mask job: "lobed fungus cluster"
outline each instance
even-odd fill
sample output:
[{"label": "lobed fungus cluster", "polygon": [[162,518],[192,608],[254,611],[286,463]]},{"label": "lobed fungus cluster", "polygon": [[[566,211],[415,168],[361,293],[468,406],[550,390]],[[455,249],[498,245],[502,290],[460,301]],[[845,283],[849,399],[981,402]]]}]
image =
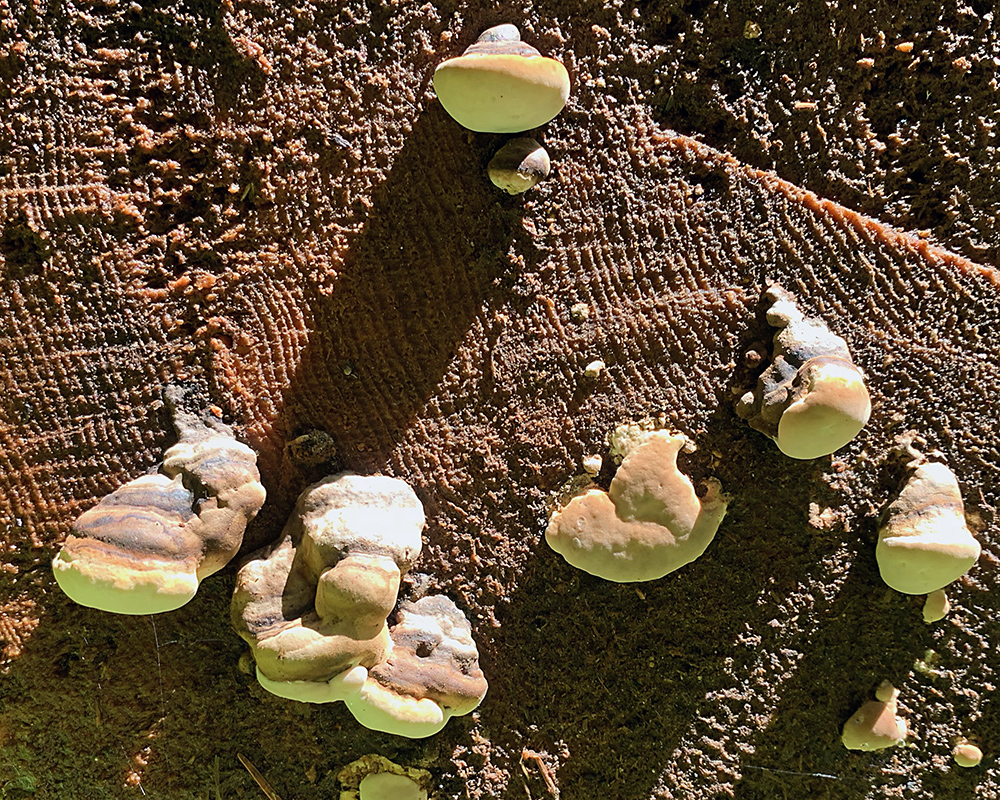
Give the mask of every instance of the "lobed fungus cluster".
[{"label": "lobed fungus cluster", "polygon": [[[425,513],[413,490],[399,479],[343,473],[311,485],[302,493],[280,539],[247,559],[238,572],[231,613],[236,631],[251,645],[259,684],[275,695],[304,702],[344,701],[356,718],[368,727],[410,737],[423,737],[439,731],[451,716],[470,713],[488,690],[468,620],[449,598],[431,595],[396,607],[401,578],[419,554]],[[265,501],[253,450],[236,441],[230,428],[213,418],[182,410],[183,391],[167,391],[180,440],[166,451],[158,472],[127,483],[80,516],[52,566],[59,586],[77,603],[117,613],[144,614],[174,610],[192,598],[201,579],[223,567],[238,551],[246,525]]]},{"label": "lobed fungus cluster", "polygon": [[822,320],[804,316],[791,294],[776,284],[767,289],[764,296],[770,305],[766,313],[768,323],[778,329],[773,338],[773,353],[754,390],[743,395],[735,411],[754,428],[773,438],[783,454],[796,459],[811,459],[833,453],[854,439],[868,421],[871,413],[870,397],[860,369],[854,364],[844,339],[832,333]]},{"label": "lobed fungus cluster", "polygon": [[717,479],[708,479],[705,496],[698,496],[690,479],[677,468],[677,454],[688,440],[679,434],[659,430],[642,432],[628,438],[627,452],[607,491],[591,487],[553,515],[545,534],[548,545],[575,567],[607,580],[622,582],[655,580],[672,572],[699,557],[712,541],[726,512],[727,500]]},{"label": "lobed fungus cluster", "polygon": [[251,645],[260,686],[279,696],[311,703],[342,701],[364,726],[409,737],[424,737],[439,731],[451,716],[467,714],[479,704],[487,689],[468,621],[450,599],[431,595],[399,606],[392,628],[386,620],[395,608],[400,581],[420,552],[424,515],[419,499],[405,482],[394,478],[341,473],[308,487],[301,495],[279,541],[252,556],[239,568],[232,605],[232,622],[238,633]]}]

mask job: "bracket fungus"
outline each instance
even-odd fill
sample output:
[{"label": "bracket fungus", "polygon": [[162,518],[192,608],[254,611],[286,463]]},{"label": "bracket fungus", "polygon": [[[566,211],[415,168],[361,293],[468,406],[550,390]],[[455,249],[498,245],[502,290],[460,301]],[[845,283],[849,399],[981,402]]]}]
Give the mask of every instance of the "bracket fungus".
[{"label": "bracket fungus", "polygon": [[72,532],[51,565],[58,585],[75,603],[111,612],[138,615],[176,610],[193,598],[202,579],[224,567],[239,550],[246,526],[265,502],[265,490],[261,484],[254,451],[234,438],[232,430],[220,421],[182,409],[186,390],[172,385],[164,395],[173,415],[179,441],[165,451],[159,471],[133,480],[103,498],[75,521]]},{"label": "bracket fungus", "polygon": [[545,534],[547,543],[573,566],[604,579],[619,582],[634,582],[658,579],[698,558],[712,541],[725,514],[728,502],[717,479],[708,478],[706,494],[699,499],[691,480],[677,468],[677,454],[688,441],[683,435],[657,429],[626,437],[626,454],[607,491],[591,487],[553,515]]},{"label": "bracket fungus", "polygon": [[900,692],[887,681],[883,681],[876,691],[876,700],[867,701],[847,720],[842,731],[842,742],[847,749],[869,751],[878,750],[896,746],[905,741],[907,734],[907,726],[905,720],[897,716],[897,699]]},{"label": "bracket fungus", "polygon": [[344,767],[336,775],[342,787],[338,800],[427,800],[429,791],[434,785],[433,776],[426,770],[397,764],[378,754],[367,754]]},{"label": "bracket fungus", "polygon": [[442,729],[450,717],[468,714],[478,706],[487,691],[487,683],[478,664],[478,653],[468,620],[449,598],[432,594],[413,602],[402,602],[397,612],[397,622],[391,630],[392,647],[386,660],[369,671],[368,679],[359,693],[346,698],[345,703],[358,721],[369,728],[412,738],[429,736]]},{"label": "bracket fungus", "polygon": [[427,800],[427,792],[411,779],[403,775],[385,772],[367,775],[359,784],[359,794],[360,800]]},{"label": "bracket fungus", "polygon": [[469,713],[487,691],[468,621],[449,599],[431,596],[398,609],[396,625],[390,631],[387,619],[395,607],[400,581],[420,552],[424,515],[419,499],[406,483],[394,478],[341,473],[308,487],[301,495],[279,541],[252,556],[239,570],[231,611],[234,628],[252,647],[258,682],[269,692],[288,699],[318,703],[342,700],[365,726],[406,736],[422,737],[440,730],[451,715]]},{"label": "bracket fungus", "polygon": [[896,499],[888,508],[879,531],[876,556],[882,578],[888,586],[904,594],[928,594],[943,588],[966,573],[976,563],[982,548],[967,526],[960,489],[955,475],[945,463],[927,461],[917,452],[915,457],[907,466],[910,474]]},{"label": "bracket fungus", "polygon": [[735,411],[755,429],[771,437],[785,455],[798,459],[811,459],[830,454],[852,441],[868,421],[871,413],[871,401],[861,370],[854,364],[844,339],[832,333],[822,320],[804,317],[790,294],[778,285],[771,285],[764,294],[770,305],[766,313],[768,324],[779,329],[774,335],[771,362],[761,375],[754,390],[743,394]]},{"label": "bracket fungus", "polygon": [[488,164],[487,171],[489,178],[494,185],[512,195],[523,193],[532,188],[548,176],[551,170],[551,161],[544,147],[532,138],[519,137],[509,141],[500,148]]},{"label": "bracket fungus", "polygon": [[477,132],[512,133],[530,130],[550,121],[562,110],[569,96],[569,78],[566,68],[557,60],[542,56],[538,50],[520,40],[520,33],[514,25],[506,24],[487,29],[461,56],[444,61],[436,68],[433,78],[434,88],[443,107],[460,125]]},{"label": "bracket fungus", "polygon": [[953,759],[958,766],[965,768],[972,768],[977,766],[981,763],[983,756],[982,750],[976,745],[965,740],[961,740],[954,745],[952,752]]}]

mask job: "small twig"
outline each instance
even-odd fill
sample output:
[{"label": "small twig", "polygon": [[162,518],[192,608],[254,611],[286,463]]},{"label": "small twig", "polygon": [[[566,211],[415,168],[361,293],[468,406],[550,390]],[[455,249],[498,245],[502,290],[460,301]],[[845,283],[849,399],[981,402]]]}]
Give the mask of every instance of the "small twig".
[{"label": "small twig", "polygon": [[237,757],[252,777],[269,800],[282,800],[279,796],[273,789],[264,777],[250,761],[240,753],[237,753]]},{"label": "small twig", "polygon": [[560,796],[560,791],[551,770],[545,763],[541,754],[531,750],[522,749],[521,762],[522,769],[527,776],[527,771],[524,766],[524,760],[531,760],[536,764],[547,789],[555,800],[559,800]]}]

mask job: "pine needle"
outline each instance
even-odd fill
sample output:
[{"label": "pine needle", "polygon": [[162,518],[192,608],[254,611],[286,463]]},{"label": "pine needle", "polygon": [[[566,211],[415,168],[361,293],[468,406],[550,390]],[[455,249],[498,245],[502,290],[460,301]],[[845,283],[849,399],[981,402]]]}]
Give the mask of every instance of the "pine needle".
[{"label": "pine needle", "polygon": [[269,800],[282,800],[279,796],[273,789],[264,777],[250,761],[240,753],[237,753],[237,757]]}]

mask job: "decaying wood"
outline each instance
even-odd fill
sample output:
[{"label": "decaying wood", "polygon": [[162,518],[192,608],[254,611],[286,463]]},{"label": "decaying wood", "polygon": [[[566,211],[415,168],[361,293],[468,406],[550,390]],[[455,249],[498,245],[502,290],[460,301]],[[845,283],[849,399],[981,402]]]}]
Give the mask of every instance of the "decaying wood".
[{"label": "decaying wood", "polygon": [[[999,501],[1000,283],[995,269],[900,231],[669,129],[650,93],[671,11],[531,4],[517,12],[526,40],[565,61],[575,82],[572,104],[542,132],[554,175],[522,198],[497,193],[484,169],[503,138],[465,133],[445,115],[428,87],[432,67],[500,19],[466,5],[234,2],[0,6],[0,286],[0,519],[5,549],[0,618],[5,674],[0,683],[0,786],[33,777],[36,797],[129,796],[122,778],[130,768],[152,795],[202,798],[214,783],[211,755],[223,755],[222,796],[251,788],[231,754],[241,748],[285,797],[331,797],[338,768],[369,751],[433,771],[445,797],[519,797],[521,754],[566,745],[557,791],[564,798],[840,797],[963,797],[999,789],[1000,773],[987,759],[973,777],[947,766],[954,735],[1000,741],[996,707],[987,694],[999,678],[995,508]],[[242,645],[227,626],[231,574],[208,579],[190,606],[156,621],[119,619],[73,606],[56,593],[47,564],[78,513],[154,464],[171,437],[161,387],[174,380],[197,381],[259,458],[269,502],[246,534],[252,548],[275,538],[301,488],[337,468],[401,476],[417,489],[429,521],[415,585],[450,595],[469,615],[491,689],[478,713],[425,742],[405,742],[358,728],[342,708],[304,707],[266,696],[237,667]],[[617,424],[660,414],[699,445],[683,466],[697,479],[716,474],[734,499],[716,541],[699,561],[636,592],[574,571],[540,542],[552,498]],[[777,280],[844,338],[869,381],[875,413],[863,435],[832,459],[792,464],[733,415],[732,403],[754,379],[742,353],[767,335],[756,301],[767,282]],[[949,457],[985,552],[982,565],[953,590],[950,620],[927,627],[916,604],[881,585],[873,557],[877,517],[894,483],[886,457],[901,431],[914,430]],[[851,709],[883,679],[892,679],[918,746],[873,761],[842,752],[836,738]],[[327,461],[291,459],[286,444],[314,431],[330,438]],[[582,371],[595,358],[608,366],[593,382]],[[931,651],[935,675],[912,668]],[[148,745],[152,754],[139,770],[131,758]],[[657,27],[632,22],[659,13]]]}]

